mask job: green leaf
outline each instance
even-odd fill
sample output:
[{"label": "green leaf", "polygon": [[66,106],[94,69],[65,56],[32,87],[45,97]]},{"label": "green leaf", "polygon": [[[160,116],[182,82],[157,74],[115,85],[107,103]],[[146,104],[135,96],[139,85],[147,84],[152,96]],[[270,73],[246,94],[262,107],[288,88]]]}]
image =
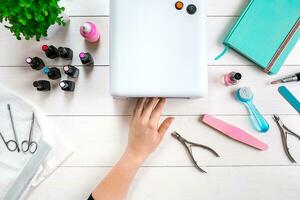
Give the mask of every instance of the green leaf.
[{"label": "green leaf", "polygon": [[25,13],[27,19],[30,19],[28,20],[32,19],[32,15],[29,13]]},{"label": "green leaf", "polygon": [[34,38],[38,40],[43,36],[45,36],[50,25],[57,23],[61,25],[65,24],[59,16],[60,13],[66,9],[58,5],[59,0],[0,0],[0,22],[7,21],[11,26],[6,26],[15,37],[20,40],[22,38],[26,39]]},{"label": "green leaf", "polygon": [[27,4],[26,0],[19,0],[19,5],[22,7],[26,6]]},{"label": "green leaf", "polygon": [[24,18],[20,18],[19,21],[20,21],[22,25],[26,25],[27,23],[25,19]]}]

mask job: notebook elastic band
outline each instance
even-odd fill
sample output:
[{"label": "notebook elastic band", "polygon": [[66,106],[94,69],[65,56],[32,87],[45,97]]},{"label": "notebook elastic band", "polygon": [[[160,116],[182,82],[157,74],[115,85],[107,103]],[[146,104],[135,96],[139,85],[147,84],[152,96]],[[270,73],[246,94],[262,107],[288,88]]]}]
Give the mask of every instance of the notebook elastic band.
[{"label": "notebook elastic band", "polygon": [[228,51],[229,47],[227,46],[225,46],[224,50],[213,60],[218,60],[220,58],[224,55],[226,55],[224,54]]},{"label": "notebook elastic band", "polygon": [[298,30],[300,26],[300,18],[299,18],[295,25],[294,25],[292,29],[278,49],[273,57],[267,67],[264,71],[267,73],[271,73],[270,72],[275,63],[279,58],[282,53],[286,47]]}]

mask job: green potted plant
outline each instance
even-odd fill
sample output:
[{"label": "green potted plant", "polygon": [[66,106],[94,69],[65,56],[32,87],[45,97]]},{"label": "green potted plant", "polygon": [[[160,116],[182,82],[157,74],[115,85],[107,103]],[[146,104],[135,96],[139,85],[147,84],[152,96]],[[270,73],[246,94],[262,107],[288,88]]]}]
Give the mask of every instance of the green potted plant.
[{"label": "green potted plant", "polygon": [[0,4],[0,22],[6,21],[8,24],[4,26],[9,29],[15,36],[19,41],[23,37],[27,40],[34,37],[38,42],[42,36],[46,38],[48,28],[52,25],[57,24],[61,26],[66,25],[61,14],[64,10],[64,8],[58,5],[59,0],[2,0]]}]

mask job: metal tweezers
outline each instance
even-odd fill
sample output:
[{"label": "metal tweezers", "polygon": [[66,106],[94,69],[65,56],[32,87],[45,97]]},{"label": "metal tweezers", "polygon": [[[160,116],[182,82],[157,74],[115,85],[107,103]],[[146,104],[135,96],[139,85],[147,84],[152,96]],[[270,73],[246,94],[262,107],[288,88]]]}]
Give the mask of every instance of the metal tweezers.
[{"label": "metal tweezers", "polygon": [[220,157],[217,152],[213,150],[213,149],[209,147],[204,145],[191,142],[182,137],[180,134],[174,131],[174,132],[170,134],[181,143],[183,144],[183,145],[186,149],[188,153],[190,158],[194,165],[200,172],[205,173],[207,172],[202,169],[201,169],[194,157],[194,155],[193,157],[192,147],[200,147],[205,149],[209,151],[217,157]]},{"label": "metal tweezers", "polygon": [[287,144],[287,136],[288,134],[293,136],[299,139],[300,141],[300,136],[293,132],[283,124],[283,122],[281,121],[279,116],[275,114],[274,116],[273,114],[273,118],[277,124],[280,130],[281,134],[282,142],[284,149],[285,152],[287,156],[292,163],[296,163],[295,159],[292,157],[289,151],[289,148]]}]

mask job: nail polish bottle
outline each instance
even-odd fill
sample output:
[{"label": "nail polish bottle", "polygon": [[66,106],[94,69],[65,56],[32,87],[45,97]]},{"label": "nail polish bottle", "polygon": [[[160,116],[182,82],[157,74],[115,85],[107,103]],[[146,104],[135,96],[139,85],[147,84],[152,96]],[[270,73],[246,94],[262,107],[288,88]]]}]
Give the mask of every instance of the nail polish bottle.
[{"label": "nail polish bottle", "polygon": [[55,59],[55,58],[59,57],[59,53],[57,48],[52,45],[48,46],[49,45],[44,45],[43,44],[42,49],[45,53],[46,56],[51,59]]},{"label": "nail polish bottle", "polygon": [[79,69],[72,65],[66,65],[63,67],[64,73],[73,78],[77,78],[79,75]]},{"label": "nail polish bottle", "polygon": [[73,52],[70,48],[64,47],[59,47],[58,50],[60,57],[66,60],[72,60],[73,58]]},{"label": "nail polish bottle", "polygon": [[96,25],[90,22],[87,22],[83,24],[80,28],[80,32],[81,34],[88,42],[95,43],[100,41],[100,34],[97,29]]},{"label": "nail polish bottle", "polygon": [[60,82],[60,86],[63,91],[73,92],[75,89],[75,82],[67,80],[64,80]]},{"label": "nail polish bottle", "polygon": [[224,78],[224,84],[227,86],[235,85],[238,84],[242,77],[241,73],[236,72],[232,72],[230,73],[225,75]]},{"label": "nail polish bottle", "polygon": [[61,78],[61,74],[59,69],[55,67],[49,68],[50,67],[45,67],[43,70],[43,72],[47,75],[49,79],[54,80],[59,79]]},{"label": "nail polish bottle", "polygon": [[29,57],[26,59],[26,63],[30,65],[32,69],[37,70],[41,70],[45,65],[42,59],[38,57],[32,57],[34,58]]},{"label": "nail polish bottle", "polygon": [[50,91],[51,87],[50,82],[45,80],[37,80],[39,81],[35,81],[34,80],[33,85],[38,91]]},{"label": "nail polish bottle", "polygon": [[79,54],[79,57],[83,65],[88,66],[94,66],[94,62],[93,58],[91,54],[87,52],[86,53],[82,52]]}]

